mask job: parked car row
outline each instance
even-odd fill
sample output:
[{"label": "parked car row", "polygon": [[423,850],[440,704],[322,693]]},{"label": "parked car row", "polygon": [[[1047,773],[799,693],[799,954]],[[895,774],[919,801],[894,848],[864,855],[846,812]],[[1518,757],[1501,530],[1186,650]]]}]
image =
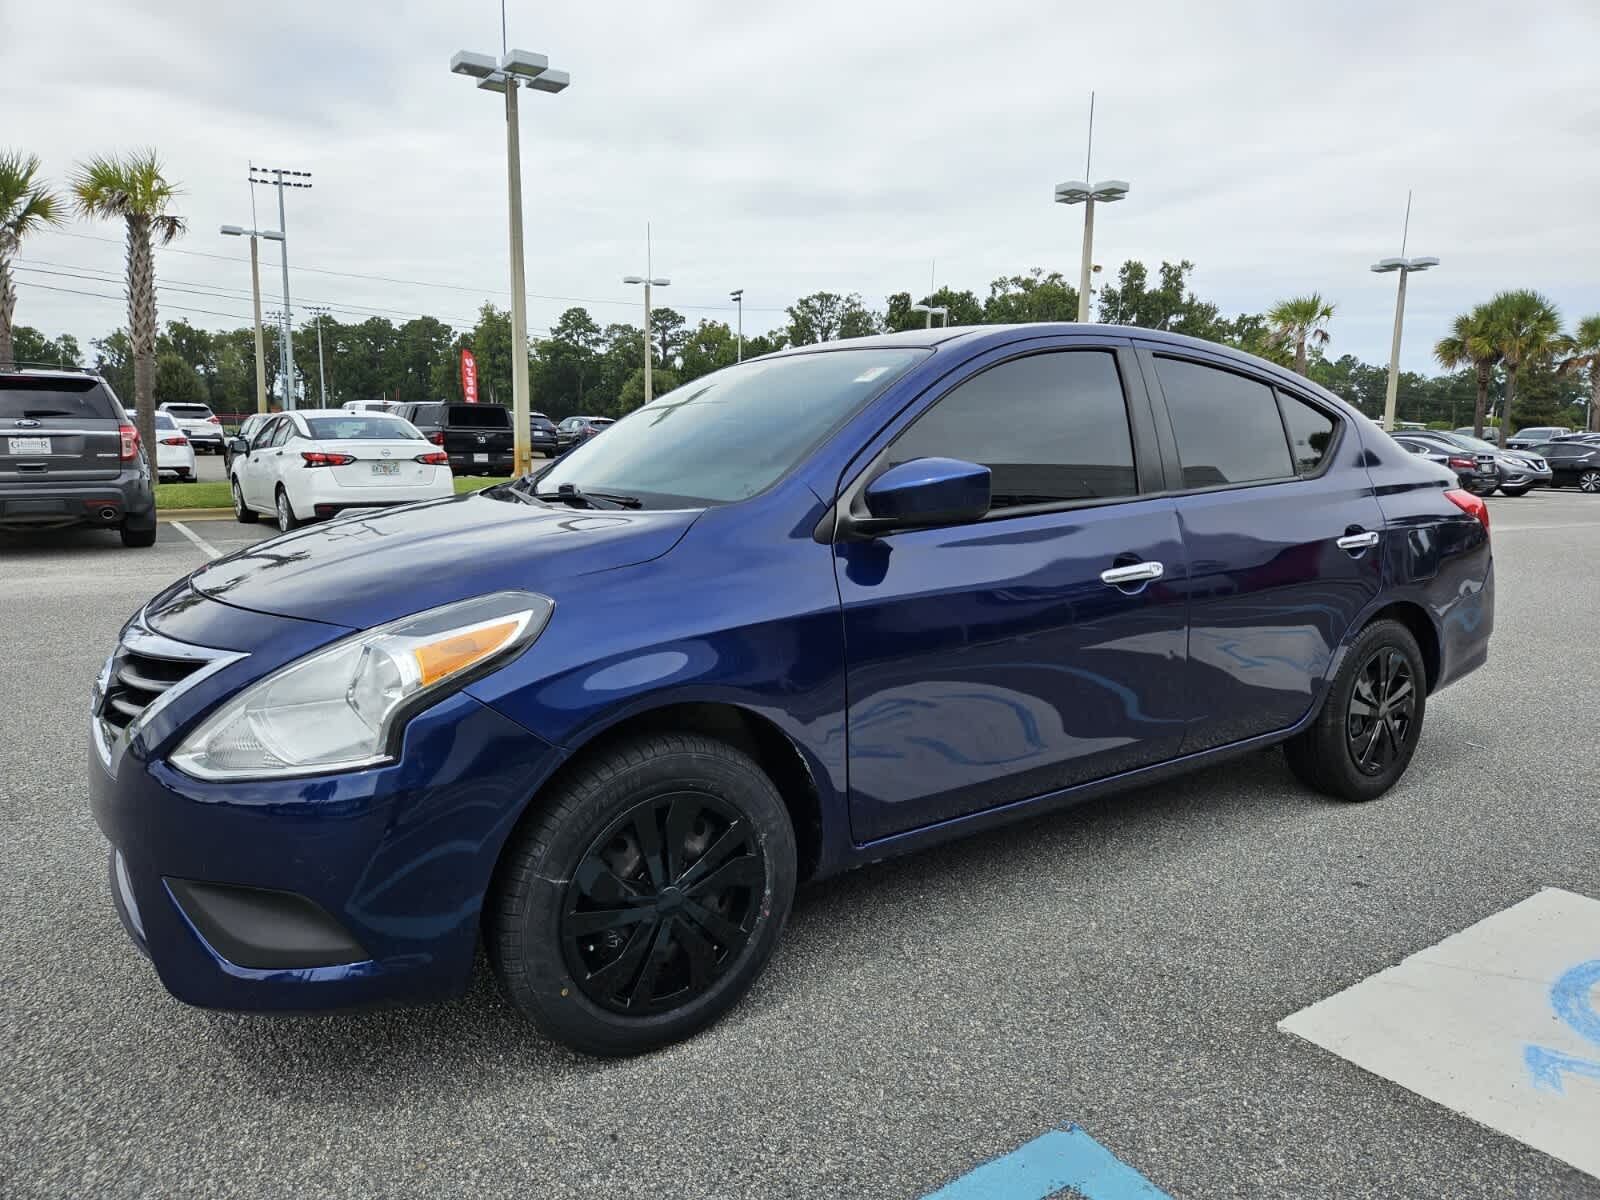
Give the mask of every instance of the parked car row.
[{"label": "parked car row", "polygon": [[1433,431],[1397,431],[1392,437],[1409,451],[1454,471],[1461,486],[1477,495],[1488,496],[1499,490],[1508,496],[1521,496],[1536,486],[1550,484],[1552,470],[1538,453],[1500,450],[1490,442],[1464,434]]}]

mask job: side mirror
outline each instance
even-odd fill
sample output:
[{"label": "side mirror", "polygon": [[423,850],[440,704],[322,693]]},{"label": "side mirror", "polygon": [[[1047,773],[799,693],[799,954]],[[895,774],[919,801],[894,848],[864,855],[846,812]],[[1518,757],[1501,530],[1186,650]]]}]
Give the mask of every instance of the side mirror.
[{"label": "side mirror", "polygon": [[230,440],[229,445],[230,452],[235,455],[240,455],[247,456],[249,452],[249,445],[247,439],[239,436],[235,436]]},{"label": "side mirror", "polygon": [[968,523],[979,520],[988,513],[991,501],[991,473],[988,467],[958,459],[929,457],[893,466],[871,481],[862,493],[868,516],[852,518],[849,529],[859,535],[874,536],[893,530]]}]

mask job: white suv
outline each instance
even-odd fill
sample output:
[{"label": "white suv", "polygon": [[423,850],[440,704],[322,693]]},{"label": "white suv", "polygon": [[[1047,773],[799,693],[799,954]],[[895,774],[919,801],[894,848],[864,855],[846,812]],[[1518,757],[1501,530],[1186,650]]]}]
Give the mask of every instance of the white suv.
[{"label": "white suv", "polygon": [[206,404],[169,402],[159,406],[159,410],[171,415],[198,453],[222,453],[224,433],[221,421]]}]

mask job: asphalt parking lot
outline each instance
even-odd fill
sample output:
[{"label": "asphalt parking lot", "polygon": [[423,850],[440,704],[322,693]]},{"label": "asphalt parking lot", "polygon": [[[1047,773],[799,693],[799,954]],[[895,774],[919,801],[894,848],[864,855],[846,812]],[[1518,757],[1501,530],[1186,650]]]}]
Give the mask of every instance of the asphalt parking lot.
[{"label": "asphalt parking lot", "polygon": [[0,1196],[208,1196],[864,1197],[914,1200],[1049,1131],[1076,1123],[1171,1197],[1600,1197],[1600,1181],[1277,1028],[1283,1019],[1549,886],[1600,898],[1600,646],[1594,616],[1600,569],[1600,499],[1567,491],[1491,501],[1499,591],[1490,665],[1430,701],[1422,744],[1409,774],[1391,794],[1365,807],[1330,802],[1299,789],[1276,752],[821,883],[803,891],[773,966],[727,1021],[691,1042],[640,1060],[596,1063],[552,1046],[519,1022],[482,973],[466,998],[434,1008],[294,1019],[199,1012],[171,1000],[120,929],[106,893],[105,844],[86,807],[82,777],[88,688],[126,615],[173,577],[270,532],[217,519],[163,526],[153,550],[123,551],[113,533],[0,538],[0,812],[0,882],[5,904],[0,996]]}]

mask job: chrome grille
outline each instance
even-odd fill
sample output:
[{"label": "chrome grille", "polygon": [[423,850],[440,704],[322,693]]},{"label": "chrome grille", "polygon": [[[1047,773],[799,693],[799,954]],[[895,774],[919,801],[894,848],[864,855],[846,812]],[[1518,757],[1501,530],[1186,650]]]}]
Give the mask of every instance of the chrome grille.
[{"label": "chrome grille", "polygon": [[174,696],[215,671],[243,658],[243,654],[176,641],[149,629],[142,612],[125,628],[120,642],[104,666],[95,687],[92,708],[103,756],[110,760],[113,748],[131,728],[150,716]]}]

